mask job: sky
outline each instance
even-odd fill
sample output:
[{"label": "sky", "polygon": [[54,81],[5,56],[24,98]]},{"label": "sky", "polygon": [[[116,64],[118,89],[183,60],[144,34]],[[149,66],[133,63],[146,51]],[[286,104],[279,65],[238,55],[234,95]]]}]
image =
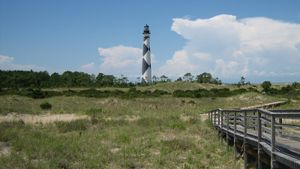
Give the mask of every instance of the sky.
[{"label": "sky", "polygon": [[300,81],[300,0],[173,0],[54,0],[0,0],[0,70],[29,70],[55,72],[61,73],[67,70],[84,72],[96,74],[101,73],[127,76],[131,80],[136,80],[141,74],[142,49],[143,39],[142,31],[145,24],[150,25],[151,36],[152,68],[152,74],[159,76],[166,75],[174,79],[188,72],[197,75],[203,72],[209,72],[225,82],[237,82],[242,75],[252,82],[260,82],[266,80],[277,82],[287,82]]}]

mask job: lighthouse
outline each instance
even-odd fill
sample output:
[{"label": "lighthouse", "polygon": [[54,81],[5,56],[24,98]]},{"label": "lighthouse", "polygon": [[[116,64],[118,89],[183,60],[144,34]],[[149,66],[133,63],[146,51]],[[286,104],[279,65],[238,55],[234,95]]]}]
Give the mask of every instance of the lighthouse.
[{"label": "lighthouse", "polygon": [[143,35],[144,37],[143,46],[143,50],[142,67],[142,83],[151,83],[151,64],[150,47],[150,32],[149,27],[147,24],[144,27]]}]

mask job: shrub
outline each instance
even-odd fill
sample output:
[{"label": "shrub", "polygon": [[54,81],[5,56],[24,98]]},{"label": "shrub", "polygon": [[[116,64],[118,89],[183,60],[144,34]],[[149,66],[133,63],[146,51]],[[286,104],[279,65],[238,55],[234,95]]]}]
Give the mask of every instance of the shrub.
[{"label": "shrub", "polygon": [[101,91],[99,91],[93,88],[85,90],[82,90],[77,93],[79,97],[80,96],[89,97],[94,97],[98,98],[107,97],[107,95],[105,95],[105,93]]},{"label": "shrub", "polygon": [[300,83],[298,82],[293,82],[292,85],[293,88],[300,88]]},{"label": "shrub", "polygon": [[46,102],[45,102],[41,104],[40,105],[41,109],[46,110],[48,110],[52,108],[52,105],[50,103]]},{"label": "shrub", "polygon": [[173,92],[173,96],[176,97],[189,97],[193,98],[210,97],[226,97],[235,95],[240,94],[247,92],[247,90],[245,89],[240,89],[232,90],[232,91],[227,88],[223,88],[219,89],[214,88],[209,90],[204,89],[192,90],[176,90]]},{"label": "shrub", "polygon": [[166,95],[170,93],[166,92],[168,91],[160,90],[157,89],[153,91],[152,94],[153,96],[158,97],[162,95]]},{"label": "shrub", "polygon": [[30,89],[26,89],[28,90],[24,92],[25,95],[31,97],[35,99],[45,98],[47,93],[42,91],[39,89],[34,89],[28,88]]},{"label": "shrub", "polygon": [[261,88],[262,87],[264,92],[268,92],[270,89],[272,85],[270,81],[265,81],[261,84]]}]

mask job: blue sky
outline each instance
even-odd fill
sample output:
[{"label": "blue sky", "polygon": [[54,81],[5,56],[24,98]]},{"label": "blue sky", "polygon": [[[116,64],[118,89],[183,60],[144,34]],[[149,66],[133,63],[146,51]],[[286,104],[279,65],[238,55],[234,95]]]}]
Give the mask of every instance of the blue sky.
[{"label": "blue sky", "polygon": [[[237,81],[242,75],[252,81],[270,80],[279,82],[300,80],[300,38],[298,34],[300,30],[300,0],[248,0],[209,0],[205,1],[195,0],[174,0],[170,1],[164,0],[91,0],[87,1],[81,0],[28,0],[24,1],[8,0],[0,0],[0,69],[21,69],[46,70],[50,72],[62,72],[66,70],[83,71],[96,74],[100,72],[117,75],[123,74],[133,79],[140,75],[141,67],[139,61],[143,57],[139,54],[142,43],[142,33],[143,27],[146,23],[150,25],[151,35],[151,48],[153,56],[153,73],[158,75],[165,74],[171,77],[177,77],[187,72],[199,74],[207,70],[225,81]],[[253,43],[246,43],[245,38]],[[282,70],[278,67],[289,67]],[[274,59],[279,59],[275,64]],[[262,65],[257,67],[257,62]],[[270,42],[273,37],[277,37]],[[288,42],[290,46],[285,46]]]}]

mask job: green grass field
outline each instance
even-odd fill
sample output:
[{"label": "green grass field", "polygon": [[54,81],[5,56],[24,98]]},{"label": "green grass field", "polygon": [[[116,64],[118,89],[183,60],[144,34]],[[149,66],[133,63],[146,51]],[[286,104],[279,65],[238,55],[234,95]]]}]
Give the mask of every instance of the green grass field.
[{"label": "green grass field", "polygon": [[[73,96],[69,97],[64,96],[39,99],[10,95],[0,96],[0,113],[2,117],[12,112],[19,114],[32,114],[36,115],[73,113],[78,115],[87,114],[90,118],[67,122],[63,122],[27,124],[21,121],[10,122],[4,121],[0,122],[0,150],[9,149],[9,153],[0,153],[0,168],[110,168],[114,169],[129,168],[228,168],[242,168],[243,160],[233,161],[233,150],[227,151],[225,144],[221,144],[215,131],[200,113],[217,108],[236,108],[286,99],[272,97],[255,93],[247,93],[230,97],[193,99],[189,98],[175,98],[171,96],[166,96],[158,98],[139,98],[131,99],[109,98],[90,98]],[[40,108],[40,103],[49,102],[53,109],[45,111]],[[284,107],[300,108],[299,101],[295,100]],[[160,86],[147,86],[143,89],[164,89]],[[169,87],[164,90],[175,90],[179,87]]]},{"label": "green grass field", "polygon": [[[179,82],[174,82],[162,83],[158,83],[154,85],[144,86],[139,86],[138,85],[137,90],[143,90],[141,91],[150,90],[163,90],[169,92],[173,92],[176,90],[187,90],[208,89],[217,88],[217,89],[224,88],[228,88],[231,90],[242,88],[244,88],[253,87],[258,89],[261,90],[261,89],[260,85],[246,85],[239,87],[237,85],[229,84],[225,84],[219,85],[206,83],[186,82],[183,81]],[[112,87],[103,87],[101,88],[97,88],[97,90],[115,90],[128,91],[128,88]],[[46,88],[42,90],[49,91],[59,91],[68,90],[69,88]],[[84,90],[89,88],[71,88],[73,90]],[[274,85],[274,87],[277,86],[279,85]]]}]

